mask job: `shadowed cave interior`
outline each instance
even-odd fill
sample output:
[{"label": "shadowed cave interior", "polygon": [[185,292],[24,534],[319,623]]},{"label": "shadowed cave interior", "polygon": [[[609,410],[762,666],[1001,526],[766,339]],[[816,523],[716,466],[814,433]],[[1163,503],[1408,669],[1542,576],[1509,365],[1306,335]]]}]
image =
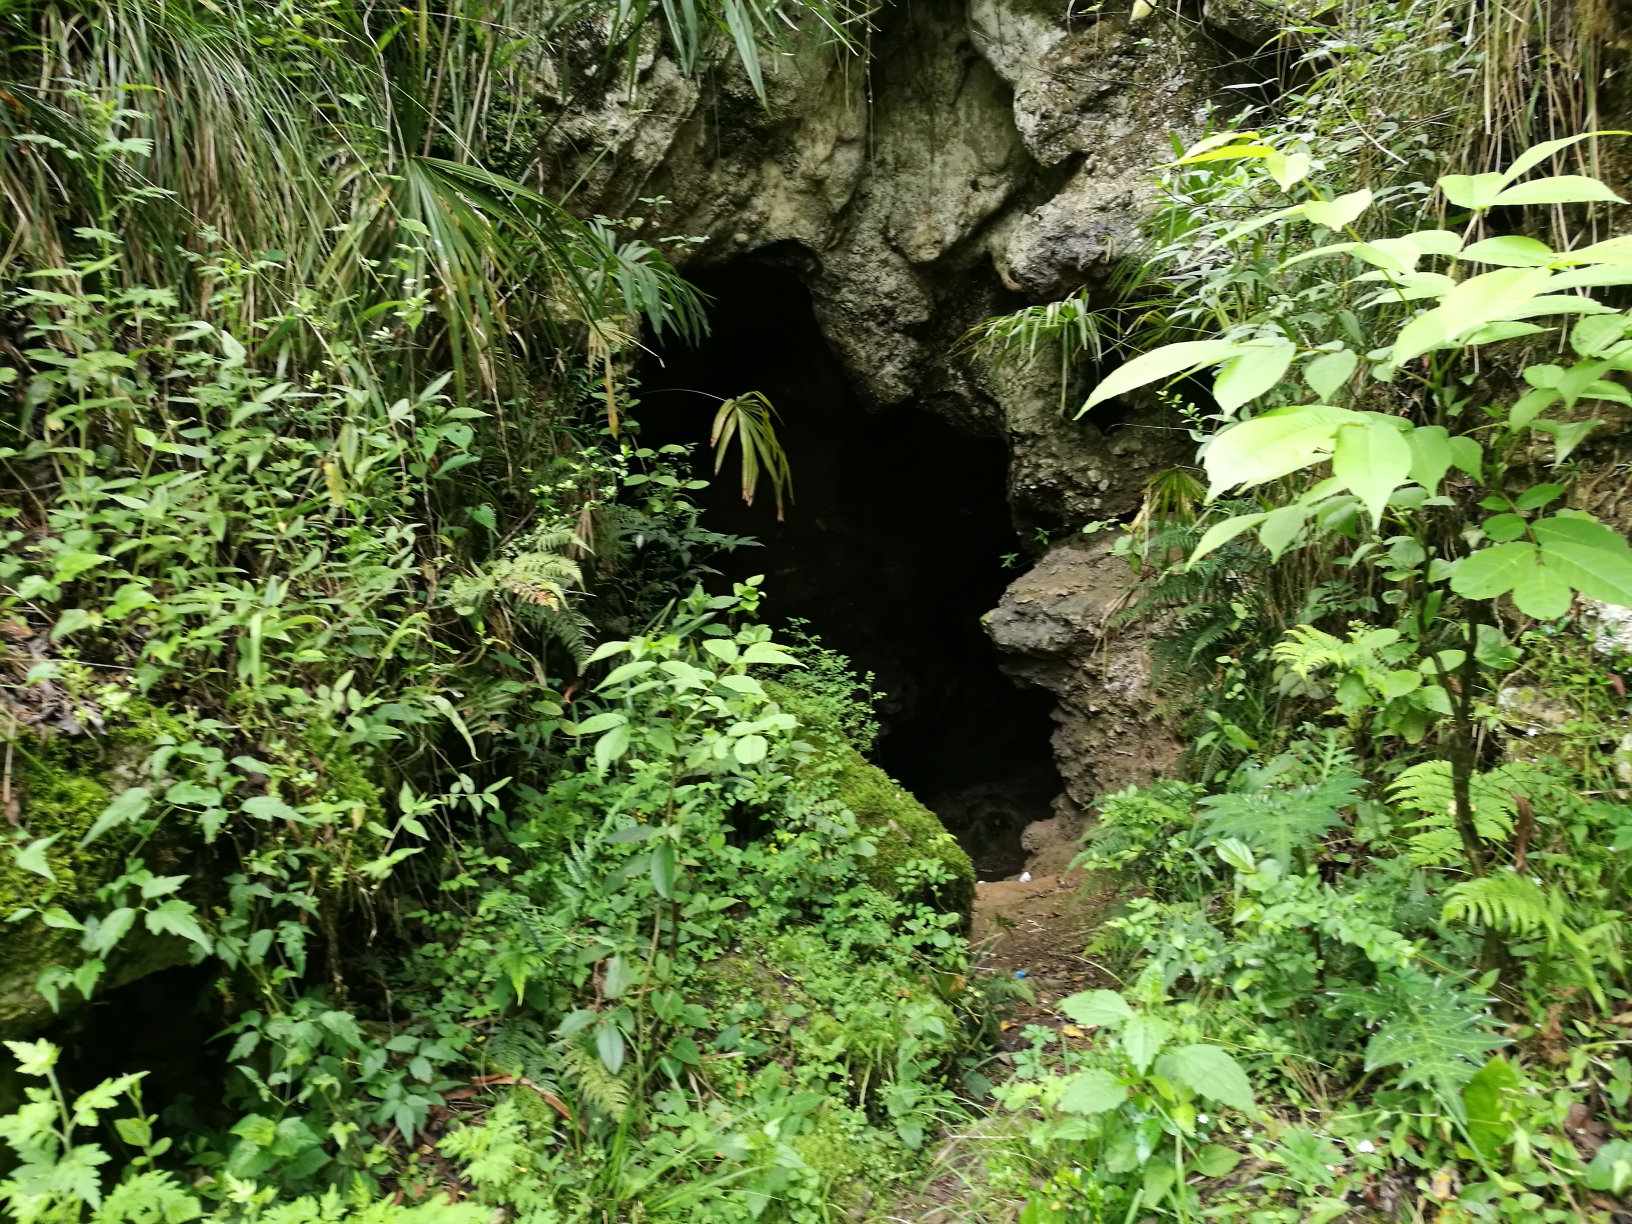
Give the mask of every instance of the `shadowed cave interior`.
[{"label": "shadowed cave interior", "polygon": [[[979,624],[1017,572],[1004,564],[1022,551],[1006,500],[1007,448],[1000,438],[965,434],[931,412],[911,406],[867,412],[821,333],[808,292],[791,271],[743,259],[694,277],[711,299],[711,334],[695,347],[670,341],[642,368],[642,441],[694,444],[696,474],[714,482],[697,496],[713,529],[757,538],[762,546],[720,556],[712,563],[734,580],[764,573],[771,623],[803,618],[825,644],[844,653],[886,696],[879,706],[878,763],[941,817],[971,855],[980,879],[1002,878],[1023,868],[1021,832],[1027,823],[1047,817],[1061,787],[1050,749],[1052,695],[1021,689],[1000,670],[1000,657]],[[719,399],[753,390],[764,392],[780,414],[779,433],[791,463],[794,499],[780,524],[767,485],[751,508],[740,502],[736,443],[716,480],[706,439]]]}]

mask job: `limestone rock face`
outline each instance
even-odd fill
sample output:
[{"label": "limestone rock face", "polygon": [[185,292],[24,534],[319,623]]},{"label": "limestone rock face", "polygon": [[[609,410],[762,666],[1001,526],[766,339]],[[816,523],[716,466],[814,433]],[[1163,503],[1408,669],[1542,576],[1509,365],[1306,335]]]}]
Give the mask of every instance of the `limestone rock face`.
[{"label": "limestone rock face", "polygon": [[1010,657],[1004,668],[1021,681],[1047,689],[1058,697],[1054,745],[1068,800],[1061,815],[1085,808],[1104,793],[1174,773],[1182,745],[1156,717],[1149,685],[1151,662],[1147,639],[1136,630],[1112,630],[1108,621],[1126,602],[1134,577],[1124,559],[1111,555],[1109,541],[1090,536],[1056,545],[1026,574],[1010,586],[998,608],[987,615],[984,624],[995,643]]},{"label": "limestone rock face", "polygon": [[[547,181],[586,215],[651,216],[653,197],[666,198],[654,235],[695,235],[689,269],[753,258],[793,272],[808,288],[825,337],[863,399],[874,408],[907,404],[940,414],[965,430],[1004,437],[1011,451],[1010,502],[1018,526],[1053,530],[1134,510],[1148,478],[1188,452],[1189,440],[1157,406],[1109,405],[1077,420],[1083,387],[1060,387],[1058,354],[994,368],[958,342],[983,319],[1085,289],[1093,300],[1146,204],[1149,166],[1171,156],[1171,138],[1199,135],[1209,101],[1240,98],[1219,91],[1238,79],[1245,18],[1234,11],[1249,0],[1208,0],[1214,21],[1134,0],[1108,0],[1081,16],[1054,0],[917,0],[879,9],[864,57],[836,47],[765,58],[767,98],[762,104],[728,56],[700,82],[686,77],[649,42],[633,89],[621,82],[592,97],[561,87],[550,100],[541,158]],[[1057,750],[1073,804],[1086,805],[1106,787],[1149,776],[1171,760],[1171,744],[1145,738],[1144,650],[1132,640],[1114,639],[1101,651],[1104,617],[1125,586],[1122,564],[1075,546],[1055,549],[1013,587],[989,623],[1016,676],[1059,694]],[[1229,47],[1211,42],[1222,26]]]}]

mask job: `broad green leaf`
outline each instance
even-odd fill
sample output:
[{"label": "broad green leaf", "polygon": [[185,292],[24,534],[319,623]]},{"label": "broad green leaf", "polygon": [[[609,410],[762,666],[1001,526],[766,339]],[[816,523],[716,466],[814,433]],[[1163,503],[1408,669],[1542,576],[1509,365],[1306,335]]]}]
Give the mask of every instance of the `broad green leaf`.
[{"label": "broad green leaf", "polygon": [[1598,179],[1577,175],[1560,175],[1530,181],[1502,190],[1491,202],[1491,206],[1537,205],[1592,202],[1626,202]]},{"label": "broad green leaf", "polygon": [[1468,345],[1479,345],[1496,343],[1519,337],[1538,334],[1546,330],[1533,324],[1515,321],[1497,321],[1485,325],[1462,338],[1461,343]]},{"label": "broad green leaf", "polygon": [[577,724],[564,724],[563,729],[570,735],[578,737],[596,734],[627,722],[626,715],[616,712],[603,712]]},{"label": "broad green leaf", "polygon": [[50,630],[50,640],[55,642],[90,625],[93,619],[91,611],[81,608],[72,608],[64,611]]},{"label": "broad green leaf", "polygon": [[1599,315],[1584,318],[1577,322],[1571,330],[1570,343],[1578,354],[1585,357],[1600,354],[1623,337],[1630,321],[1624,316],[1609,316]]},{"label": "broad green leaf", "polygon": [[1540,509],[1559,497],[1566,491],[1564,486],[1554,483],[1543,483],[1531,487],[1518,496],[1514,504],[1516,509],[1523,511]]},{"label": "broad green leaf", "polygon": [[1209,499],[1230,488],[1260,484],[1305,468],[1330,456],[1336,423],[1353,418],[1354,414],[1318,406],[1274,410],[1220,432],[1211,438],[1202,459],[1210,479]]},{"label": "broad green leaf", "polygon": [[1423,426],[1413,430],[1408,439],[1412,457],[1409,478],[1434,494],[1452,464],[1452,452],[1448,432],[1443,426]]},{"label": "broad green leaf", "polygon": [[[1533,298],[1503,315],[1502,320],[1512,321],[1574,313],[1588,315],[1612,315],[1616,313],[1613,308],[1583,296],[1571,294],[1549,294]],[[1552,283],[1548,288],[1557,288]]]},{"label": "broad green leaf", "polygon": [[1488,1159],[1504,1148],[1513,1135],[1513,1129],[1505,1120],[1505,1093],[1518,1092],[1519,1078],[1511,1063],[1497,1053],[1462,1088],[1462,1107],[1467,1114],[1467,1132],[1477,1148]]},{"label": "broad green leaf", "polygon": [[650,873],[654,888],[658,895],[666,899],[671,896],[677,872],[676,851],[672,840],[664,840],[650,855]]},{"label": "broad green leaf", "polygon": [[121,792],[102,812],[79,842],[81,848],[114,827],[139,818],[145,813],[151,799],[151,794],[146,788],[136,787]]},{"label": "broad green leaf", "polygon": [[1518,539],[1525,534],[1527,522],[1521,515],[1513,513],[1502,513],[1486,521],[1483,525],[1486,536],[1495,543],[1503,543]]},{"label": "broad green leaf", "polygon": [[1602,287],[1632,284],[1632,266],[1591,266],[1556,273],[1548,288],[1558,292],[1585,287]]},{"label": "broad green leaf", "polygon": [[611,764],[625,754],[630,744],[630,730],[627,725],[621,724],[612,728],[597,740],[594,751],[595,760],[598,771],[604,774]]},{"label": "broad green leaf", "polygon": [[1483,448],[1477,440],[1464,435],[1450,438],[1449,443],[1452,465],[1478,480],[1483,480]]},{"label": "broad green leaf", "polygon": [[1488,239],[1473,244],[1461,250],[1460,257],[1476,262],[1511,267],[1546,267],[1559,257],[1551,248],[1535,239],[1516,235],[1509,235]]},{"label": "broad green leaf", "polygon": [[649,660],[636,660],[621,665],[613,669],[596,688],[603,689],[627,681],[652,670],[656,667],[656,662]]},{"label": "broad green leaf", "polygon": [[1528,542],[1511,542],[1480,550],[1463,560],[1450,580],[1451,589],[1459,595],[1473,599],[1492,599],[1511,591],[1528,569],[1536,565],[1536,547]]},{"label": "broad green leaf", "polygon": [[1393,366],[1402,364],[1448,343],[1445,321],[1442,309],[1437,307],[1417,316],[1404,326],[1397,335],[1389,357]]},{"label": "broad green leaf", "polygon": [[1264,167],[1282,191],[1288,191],[1299,182],[1306,178],[1312,166],[1312,161],[1309,155],[1301,151],[1296,151],[1289,154],[1274,153],[1264,159]]},{"label": "broad green leaf", "polygon": [[256,819],[265,820],[276,820],[299,821],[300,813],[294,808],[273,795],[258,795],[245,800],[239,807],[244,814]]},{"label": "broad green leaf", "polygon": [[769,642],[755,642],[746,647],[741,657],[743,662],[751,664],[775,664],[797,666],[803,666],[796,657],[779,647]]},{"label": "broad green leaf", "polygon": [[1452,175],[1441,177],[1436,185],[1451,204],[1460,208],[1483,209],[1488,207],[1508,181],[1503,174],[1494,172],[1475,175]]},{"label": "broad green leaf", "polygon": [[1096,990],[1075,994],[1059,1001],[1058,1010],[1078,1024],[1090,1026],[1115,1027],[1132,1018],[1135,1013],[1119,993],[1107,990]]},{"label": "broad green leaf", "polygon": [[1238,354],[1241,350],[1235,343],[1220,340],[1182,342],[1161,347],[1127,362],[1098,384],[1088,398],[1078,415],[1105,400],[1159,380],[1167,379],[1184,372],[1219,363]]},{"label": "broad green leaf", "polygon": [[1358,422],[1339,425],[1332,459],[1333,473],[1370,510],[1374,527],[1379,524],[1389,497],[1398,486],[1406,481],[1413,465],[1413,449],[1402,432],[1391,420],[1369,417]]},{"label": "broad green leaf", "polygon": [[1345,348],[1340,351],[1322,354],[1309,361],[1303,368],[1304,380],[1322,402],[1332,402],[1351,376],[1359,361],[1355,353]]},{"label": "broad green leaf", "polygon": [[1564,422],[1548,420],[1533,421],[1531,429],[1553,436],[1555,441],[1554,465],[1563,463],[1573,451],[1596,427],[1605,423],[1601,418],[1582,421]]},{"label": "broad green leaf", "polygon": [[1557,153],[1582,141],[1600,136],[1627,135],[1625,131],[1603,131],[1582,133],[1536,144],[1519,155],[1504,173],[1504,180],[1512,182]]},{"label": "broad green leaf", "polygon": [[602,1063],[609,1072],[616,1076],[621,1070],[625,1056],[625,1042],[622,1034],[614,1023],[603,1022],[596,1031],[596,1045],[598,1054]]},{"label": "broad green leaf", "polygon": [[1312,511],[1312,507],[1294,503],[1277,509],[1269,514],[1259,529],[1259,540],[1270,553],[1273,560],[1278,560],[1299,533]]},{"label": "broad green leaf", "polygon": [[734,758],[741,764],[746,765],[754,764],[764,759],[767,753],[768,745],[765,737],[755,734],[738,737],[732,744]]},{"label": "broad green leaf", "polygon": [[1213,525],[1202,537],[1187,563],[1192,565],[1211,552],[1269,517],[1266,512],[1231,517]]},{"label": "broad green leaf", "polygon": [[1572,603],[1572,592],[1568,583],[1546,563],[1526,566],[1521,572],[1511,594],[1515,606],[1526,615],[1542,620],[1552,620],[1567,614]]},{"label": "broad green leaf", "polygon": [[1226,364],[1214,382],[1213,395],[1221,411],[1228,415],[1243,405],[1273,389],[1284,377],[1297,351],[1293,344],[1285,343],[1243,345],[1239,355]]},{"label": "broad green leaf", "polygon": [[1127,1020],[1121,1029],[1121,1044],[1127,1056],[1141,1074],[1145,1073],[1173,1031],[1172,1024],[1157,1016],[1138,1014]]},{"label": "broad green leaf", "polygon": [[1308,200],[1304,205],[1304,214],[1314,223],[1330,229],[1339,230],[1349,225],[1369,207],[1373,198],[1369,190],[1362,189],[1339,197],[1331,201]]},{"label": "broad green leaf", "polygon": [[1457,255],[1462,248],[1463,239],[1459,234],[1446,230],[1421,230],[1403,236],[1403,240],[1414,245],[1425,254],[1433,254],[1448,257]]},{"label": "broad green leaf", "polygon": [[1248,144],[1231,144],[1220,147],[1216,147],[1187,155],[1174,164],[1179,165],[1188,165],[1219,161],[1247,159],[1261,159],[1277,152],[1271,145],[1246,143]]},{"label": "broad green leaf", "polygon": [[1472,277],[1462,282],[1443,299],[1438,310],[1447,341],[1453,341],[1489,322],[1506,319],[1544,291],[1553,274],[1544,268],[1505,268]]},{"label": "broad green leaf", "polygon": [[1064,1112],[1081,1115],[1099,1114],[1115,1109],[1127,1100],[1127,1090],[1114,1075],[1102,1069],[1089,1069],[1072,1076],[1058,1106]]},{"label": "broad green leaf", "polygon": [[1191,1044],[1172,1051],[1170,1064],[1186,1085],[1202,1096],[1244,1112],[1254,1112],[1256,1107],[1250,1084],[1243,1070],[1227,1052],[1215,1046]]},{"label": "broad green leaf", "polygon": [[1242,1159],[1241,1154],[1219,1144],[1208,1144],[1197,1152],[1193,1161],[1193,1166],[1202,1176],[1212,1179],[1226,1176],[1235,1169]]},{"label": "broad green leaf", "polygon": [[629,650],[634,643],[627,641],[613,641],[603,643],[594,650],[586,661],[586,664],[597,662],[618,653]]},{"label": "broad green leaf", "polygon": [[1624,538],[1607,526],[1585,518],[1555,516],[1535,521],[1531,526],[1547,567],[1588,598],[1619,605],[1632,606],[1632,549]]}]

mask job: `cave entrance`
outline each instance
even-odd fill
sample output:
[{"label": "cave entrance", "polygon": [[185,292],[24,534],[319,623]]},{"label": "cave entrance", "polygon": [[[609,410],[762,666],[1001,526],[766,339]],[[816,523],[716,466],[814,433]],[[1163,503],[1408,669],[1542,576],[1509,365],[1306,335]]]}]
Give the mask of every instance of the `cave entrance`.
[{"label": "cave entrance", "polygon": [[[714,482],[698,495],[713,529],[757,538],[763,545],[720,557],[713,563],[734,580],[765,573],[771,623],[803,618],[826,645],[842,652],[883,691],[876,762],[935,811],[973,857],[979,879],[997,879],[1021,871],[1026,855],[1020,839],[1025,824],[1051,816],[1051,802],[1062,789],[1050,748],[1052,696],[1040,690],[1022,691],[1000,669],[1000,656],[978,623],[1015,575],[1007,566],[1021,550],[1006,501],[1007,447],[999,438],[970,436],[921,408],[866,411],[820,331],[807,288],[789,271],[744,259],[695,276],[711,299],[711,334],[697,347],[668,343],[641,370],[643,442],[696,444],[696,474]],[[706,439],[720,397],[762,391],[777,408],[793,477],[794,500],[780,524],[768,488],[747,508],[736,491],[735,445],[719,478],[713,480]]]}]

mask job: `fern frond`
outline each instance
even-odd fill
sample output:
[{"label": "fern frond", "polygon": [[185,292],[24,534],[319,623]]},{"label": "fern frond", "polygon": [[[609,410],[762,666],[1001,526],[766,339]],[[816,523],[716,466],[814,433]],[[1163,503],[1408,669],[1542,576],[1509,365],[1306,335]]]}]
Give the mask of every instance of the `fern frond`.
[{"label": "fern frond", "polygon": [[[1455,834],[1454,799],[1451,764],[1445,760],[1422,762],[1402,772],[1388,787],[1392,803],[1426,814],[1412,826],[1426,831],[1411,837],[1413,861],[1422,866],[1453,861],[1461,854]],[[1528,795],[1530,767],[1522,763],[1510,763],[1470,778],[1469,795],[1476,832],[1484,841],[1501,842],[1513,832],[1517,795]]]},{"label": "fern frond", "polygon": [[1471,1078],[1492,1050],[1510,1043],[1481,1027],[1490,1020],[1476,1000],[1446,982],[1416,973],[1404,973],[1375,992],[1348,991],[1338,992],[1343,1001],[1350,1002],[1360,1014],[1384,1021],[1368,1043],[1364,1064],[1367,1071],[1387,1066],[1401,1066],[1397,1084],[1402,1087],[1422,1086],[1431,1089],[1442,1107],[1458,1118],[1466,1116],[1459,1088]]},{"label": "fern frond", "polygon": [[1486,877],[1461,881],[1450,887],[1443,909],[1443,916],[1447,922],[1471,918],[1486,926],[1520,935],[1530,935],[1545,931],[1553,939],[1563,938],[1566,928],[1563,919],[1562,895],[1555,891],[1551,896],[1531,880],[1507,868]]},{"label": "fern frond", "polygon": [[629,1101],[629,1087],[623,1078],[609,1071],[598,1055],[575,1040],[567,1039],[557,1045],[558,1057],[563,1073],[574,1082],[578,1097],[616,1123],[621,1123]]},{"label": "fern frond", "polygon": [[1248,793],[1229,793],[1207,797],[1199,802],[1213,814],[1204,834],[1211,843],[1234,837],[1276,858],[1285,868],[1293,865],[1293,855],[1317,843],[1328,830],[1343,823],[1342,810],[1355,802],[1364,780],[1352,772],[1339,772],[1317,783],[1286,789],[1264,787]]}]

